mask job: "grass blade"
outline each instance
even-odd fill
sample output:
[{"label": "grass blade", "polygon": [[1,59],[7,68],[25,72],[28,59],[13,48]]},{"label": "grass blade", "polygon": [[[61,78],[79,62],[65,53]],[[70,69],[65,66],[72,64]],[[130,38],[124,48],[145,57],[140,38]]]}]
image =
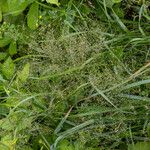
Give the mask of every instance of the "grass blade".
[{"label": "grass blade", "polygon": [[93,118],[92,120],[89,120],[79,125],[67,130],[68,131],[63,132],[57,135],[59,135],[59,136],[55,141],[54,145],[52,147],[51,145],[51,150],[56,150],[57,145],[60,141],[69,136],[77,132],[85,127],[86,127],[94,123],[94,122]]},{"label": "grass blade", "polygon": [[136,100],[140,100],[150,102],[150,98],[146,97],[139,96],[128,94],[120,94],[117,96],[124,98],[126,98]]},{"label": "grass blade", "polygon": [[63,125],[68,117],[73,107],[71,107],[67,113],[63,119],[62,117],[62,119],[56,128],[54,132],[54,134],[56,134],[57,135],[59,131],[60,131],[63,126]]},{"label": "grass blade", "polygon": [[115,108],[118,109],[109,99],[103,92],[96,87],[92,81],[90,81],[90,82],[92,86],[98,93],[100,95],[109,103]]},{"label": "grass blade", "polygon": [[122,90],[130,89],[131,88],[145,84],[146,84],[150,83],[150,79],[146,79],[148,80],[144,80],[132,83],[127,85],[122,88]]}]

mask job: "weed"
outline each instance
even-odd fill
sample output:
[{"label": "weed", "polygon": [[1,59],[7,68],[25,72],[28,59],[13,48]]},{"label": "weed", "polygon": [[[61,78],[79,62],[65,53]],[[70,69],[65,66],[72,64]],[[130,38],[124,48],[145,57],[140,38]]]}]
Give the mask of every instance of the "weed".
[{"label": "weed", "polygon": [[[48,150],[62,150],[66,149],[73,150],[80,150],[89,149],[93,150],[102,149],[127,149],[132,150],[142,148],[149,149],[149,119],[150,115],[149,108],[149,65],[149,28],[147,25],[149,22],[149,3],[146,1],[122,1],[118,0],[90,1],[70,1],[66,0],[60,3],[56,0],[36,1],[10,1],[8,0],[0,2],[0,19],[1,23],[0,42],[0,112],[0,149],[5,150],[9,149]],[[4,7],[8,3],[8,8]]]}]

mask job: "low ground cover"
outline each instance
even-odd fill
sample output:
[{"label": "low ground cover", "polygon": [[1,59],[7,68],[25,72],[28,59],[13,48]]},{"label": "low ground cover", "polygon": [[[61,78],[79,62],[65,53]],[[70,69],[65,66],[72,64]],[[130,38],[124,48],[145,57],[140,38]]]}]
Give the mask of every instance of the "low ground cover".
[{"label": "low ground cover", "polygon": [[[1,1],[1,25],[0,29],[1,33],[0,46],[0,99],[0,149],[5,150],[40,150],[82,150],[86,149],[93,150],[105,149],[120,150],[149,149],[149,130],[149,109],[150,105],[149,90],[150,86],[149,71],[150,64],[149,59],[149,3],[146,1],[119,1],[113,0],[97,1],[70,1],[58,2],[57,0],[51,1],[11,1]],[[17,5],[19,7],[10,7]],[[7,10],[6,4],[9,9]]]}]

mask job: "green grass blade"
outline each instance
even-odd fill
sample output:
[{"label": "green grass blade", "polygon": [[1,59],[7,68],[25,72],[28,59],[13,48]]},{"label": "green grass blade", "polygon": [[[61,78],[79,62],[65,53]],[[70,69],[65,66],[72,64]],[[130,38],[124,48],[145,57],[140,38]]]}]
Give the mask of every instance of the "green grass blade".
[{"label": "green grass blade", "polygon": [[97,92],[97,93],[103,97],[107,102],[111,104],[114,108],[118,109],[109,99],[102,91],[97,88],[97,86],[95,86],[93,82],[90,80],[90,82],[92,86]]},{"label": "green grass blade", "polygon": [[141,22],[142,16],[144,9],[144,5],[142,5],[139,12],[139,29],[142,35],[145,36],[145,34],[141,26]]},{"label": "green grass blade", "polygon": [[135,100],[139,100],[142,101],[140,100],[150,102],[150,98],[146,97],[139,96],[128,94],[120,94],[117,96],[124,98],[126,98]]},{"label": "green grass blade", "polygon": [[63,126],[63,125],[68,117],[72,109],[72,106],[67,113],[63,119],[62,117],[62,119],[56,128],[54,132],[54,134],[56,134],[57,135],[59,131],[60,131]]},{"label": "green grass blade", "polygon": [[53,149],[55,150],[57,146],[58,143],[65,138],[73,134],[86,127],[94,123],[94,122],[93,118],[92,120],[89,120],[85,122],[70,129],[69,129],[66,131],[58,134],[59,136],[55,141],[54,146],[53,144]]},{"label": "green grass blade", "polygon": [[120,26],[123,30],[123,31],[128,32],[129,32],[128,29],[125,25],[117,15],[112,8],[113,15],[116,21]]},{"label": "green grass blade", "polygon": [[150,79],[146,79],[148,80],[144,80],[132,83],[127,85],[122,88],[122,90],[124,90],[136,87],[141,85],[148,84],[150,83]]}]

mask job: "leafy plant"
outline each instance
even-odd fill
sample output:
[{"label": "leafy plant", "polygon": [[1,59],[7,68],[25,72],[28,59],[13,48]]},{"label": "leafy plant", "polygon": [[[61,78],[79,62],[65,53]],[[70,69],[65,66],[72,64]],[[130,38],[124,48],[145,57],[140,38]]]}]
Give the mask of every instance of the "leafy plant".
[{"label": "leafy plant", "polygon": [[[37,25],[39,16],[38,17],[39,6],[38,8],[39,4],[38,1],[32,0],[22,0],[24,1],[16,0],[2,0],[0,4],[2,5],[0,6],[2,6],[0,10],[1,10],[0,13],[0,23],[4,18],[4,22],[6,18],[7,20],[7,15],[10,19],[8,20],[11,20],[11,18],[15,18],[14,17],[19,15],[23,13],[24,10],[28,7],[29,7],[29,10],[27,14],[28,18],[27,16],[27,22],[28,26],[32,29],[35,29],[39,26]],[[57,0],[49,0],[49,1],[47,0],[46,2],[51,4],[55,4],[55,5],[59,6],[59,4]]]}]

